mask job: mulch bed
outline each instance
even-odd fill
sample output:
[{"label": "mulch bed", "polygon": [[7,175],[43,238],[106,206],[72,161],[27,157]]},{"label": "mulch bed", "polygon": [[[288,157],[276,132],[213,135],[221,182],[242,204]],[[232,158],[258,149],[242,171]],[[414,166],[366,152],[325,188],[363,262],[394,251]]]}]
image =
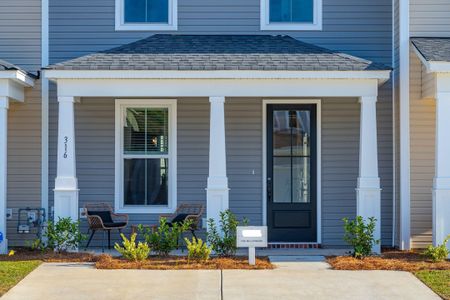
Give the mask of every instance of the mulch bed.
[{"label": "mulch bed", "polygon": [[0,255],[0,261],[22,261],[39,260],[45,262],[95,262],[98,260],[98,256],[92,254],[86,253],[57,253],[53,251],[44,251],[32,250],[28,248],[15,248],[14,251],[14,255],[10,256],[6,255]]},{"label": "mulch bed", "polygon": [[420,253],[412,251],[403,251],[389,250],[383,252],[381,256],[368,257],[362,260],[347,256],[327,257],[328,263],[336,270],[389,270],[415,272],[422,270],[450,270],[450,261],[448,260],[443,262],[435,263],[427,259]]},{"label": "mulch bed", "polygon": [[268,258],[257,258],[256,265],[252,266],[248,264],[247,258],[243,257],[234,257],[222,258],[214,257],[207,261],[199,263],[193,261],[189,262],[186,257],[172,256],[167,257],[151,256],[146,260],[142,262],[133,262],[118,258],[112,257],[109,255],[100,255],[95,265],[97,269],[136,269],[159,270],[206,270],[229,269],[261,270],[264,269],[274,269]]},{"label": "mulch bed", "polygon": [[151,256],[143,262],[131,262],[121,258],[117,258],[106,254],[98,255],[87,253],[71,253],[67,252],[63,253],[56,253],[52,251],[42,251],[32,250],[28,248],[14,248],[15,254],[11,256],[5,255],[0,255],[0,261],[29,261],[36,260],[44,262],[74,262],[95,263],[96,269],[138,269],[161,270],[184,270],[193,269],[191,270],[204,269],[208,270],[217,269],[246,269],[250,270],[273,269],[274,267],[267,257],[257,258],[255,266],[250,266],[246,257],[230,257],[222,258],[214,257],[206,262],[199,263],[194,261],[188,262],[187,257],[171,256],[165,257],[155,256]]}]

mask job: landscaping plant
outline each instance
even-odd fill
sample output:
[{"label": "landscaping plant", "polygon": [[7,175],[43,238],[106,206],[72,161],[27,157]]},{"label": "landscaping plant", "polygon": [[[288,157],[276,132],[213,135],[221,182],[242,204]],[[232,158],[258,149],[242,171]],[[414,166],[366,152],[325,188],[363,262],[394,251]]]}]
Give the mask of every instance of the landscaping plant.
[{"label": "landscaping plant", "polygon": [[380,241],[374,239],[374,233],[377,220],[373,217],[369,218],[367,224],[361,216],[357,216],[355,220],[350,221],[349,219],[345,218],[343,219],[344,223],[344,227],[345,231],[344,240],[353,247],[353,252],[352,254],[355,258],[362,259],[372,254],[372,249],[375,244],[379,244]]},{"label": "landscaping plant", "polygon": [[51,249],[57,252],[63,252],[67,251],[76,250],[82,241],[83,241],[87,238],[86,235],[82,234],[79,228],[79,221],[74,221],[70,218],[59,218],[57,222],[49,222],[47,228],[45,235],[47,242],[46,247]]},{"label": "landscaping plant", "polygon": [[[220,233],[213,219],[208,219],[208,224],[207,241],[210,246],[215,253],[220,256],[230,256],[235,254],[237,249],[236,242],[236,235],[237,227],[240,223],[235,216],[230,210],[225,210],[227,211],[220,212]],[[249,220],[245,219],[242,221],[242,225],[246,226]]]},{"label": "landscaping plant", "polygon": [[150,248],[148,244],[140,242],[136,245],[136,238],[137,234],[133,233],[128,241],[124,234],[121,234],[122,240],[122,247],[117,242],[113,248],[118,251],[125,259],[132,261],[141,261],[146,260],[150,253]]},{"label": "landscaping plant", "polygon": [[190,240],[186,238],[184,239],[188,250],[188,261],[194,260],[195,261],[207,261],[210,257],[211,251],[212,251],[211,247],[210,247],[200,239],[195,238],[193,237],[191,242]]},{"label": "landscaping plant", "polygon": [[429,245],[423,253],[426,257],[430,259],[434,262],[439,262],[443,261],[449,257],[450,253],[449,249],[447,248],[447,244],[450,238],[450,234],[443,242],[443,244],[437,246]]},{"label": "landscaping plant", "polygon": [[166,218],[161,218],[159,225],[156,231],[152,232],[152,230],[148,228],[143,228],[143,225],[138,227],[139,232],[143,233],[145,241],[147,242],[152,249],[154,251],[159,255],[164,256],[168,256],[170,252],[178,247],[178,242],[180,237],[182,233],[186,232],[192,225],[192,220],[186,220],[180,223],[173,223],[171,227],[167,222]]}]

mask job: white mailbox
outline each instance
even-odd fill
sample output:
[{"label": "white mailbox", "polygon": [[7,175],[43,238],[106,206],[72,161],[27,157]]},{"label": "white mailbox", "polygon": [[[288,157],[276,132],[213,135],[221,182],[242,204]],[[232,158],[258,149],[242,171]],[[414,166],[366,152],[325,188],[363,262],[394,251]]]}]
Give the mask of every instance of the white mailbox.
[{"label": "white mailbox", "polygon": [[245,248],[245,247],[249,248],[249,264],[255,265],[256,261],[256,247],[267,247],[267,226],[237,226],[237,247],[241,248]]}]

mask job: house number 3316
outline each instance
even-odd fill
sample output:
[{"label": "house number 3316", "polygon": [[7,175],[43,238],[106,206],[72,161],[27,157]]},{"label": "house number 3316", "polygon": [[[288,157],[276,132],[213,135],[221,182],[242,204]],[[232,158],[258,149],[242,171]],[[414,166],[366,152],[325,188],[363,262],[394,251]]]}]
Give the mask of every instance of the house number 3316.
[{"label": "house number 3316", "polygon": [[68,143],[69,139],[66,135],[64,138],[64,152],[63,157],[66,159],[68,156],[67,152],[68,150]]}]

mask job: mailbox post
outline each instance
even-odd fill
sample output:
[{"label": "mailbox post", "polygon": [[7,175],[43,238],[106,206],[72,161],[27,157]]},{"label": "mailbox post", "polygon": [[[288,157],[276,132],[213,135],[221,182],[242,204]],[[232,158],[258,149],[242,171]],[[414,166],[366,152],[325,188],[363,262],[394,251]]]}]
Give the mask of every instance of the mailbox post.
[{"label": "mailbox post", "polygon": [[251,265],[256,265],[256,247],[263,247],[263,248],[267,247],[267,226],[237,226],[237,247],[242,248],[248,247],[249,263]]}]

